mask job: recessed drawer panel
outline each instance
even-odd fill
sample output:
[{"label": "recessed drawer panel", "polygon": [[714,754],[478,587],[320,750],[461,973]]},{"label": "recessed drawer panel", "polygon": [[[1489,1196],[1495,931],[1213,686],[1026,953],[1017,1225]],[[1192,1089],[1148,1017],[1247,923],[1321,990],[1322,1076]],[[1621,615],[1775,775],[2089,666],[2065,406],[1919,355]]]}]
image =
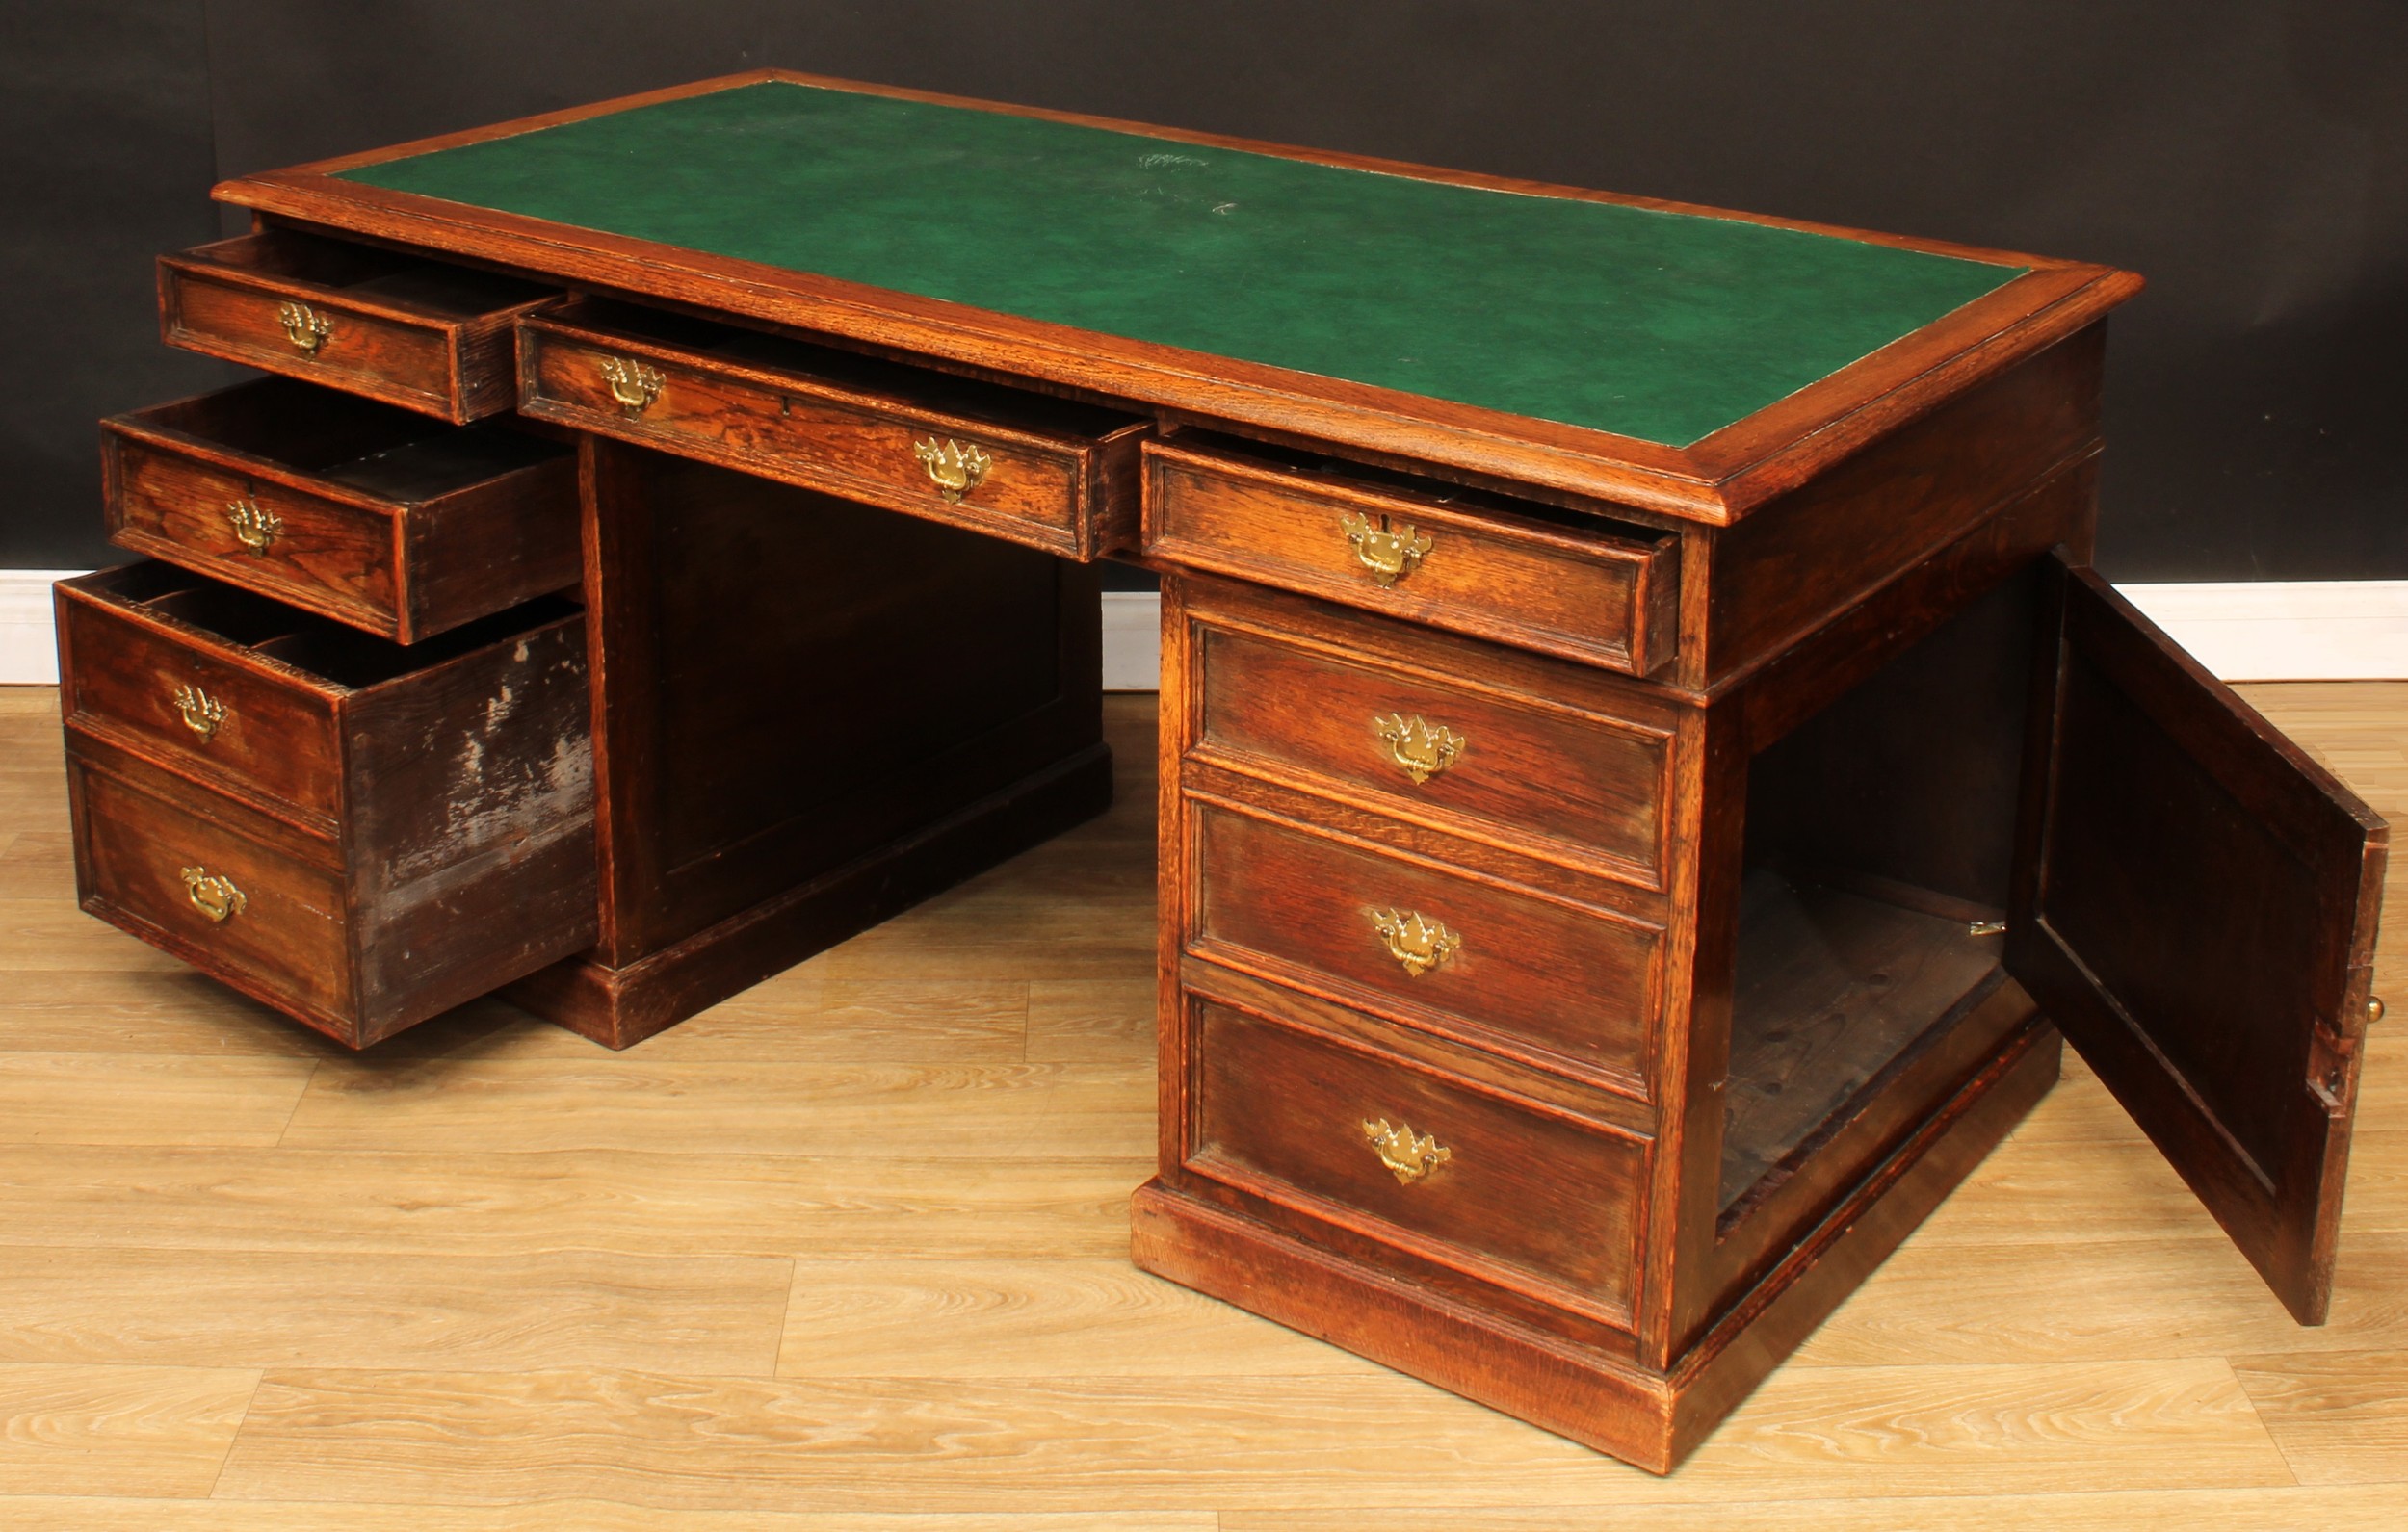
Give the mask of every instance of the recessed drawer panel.
[{"label": "recessed drawer panel", "polygon": [[1269,449],[1186,446],[1149,442],[1144,451],[1144,551],[1154,558],[1632,674],[1649,675],[1671,659],[1677,640],[1678,537],[1527,503],[1358,470],[1326,470],[1307,458],[1268,455]]},{"label": "recessed drawer panel", "polygon": [[1546,1063],[1570,1062],[1626,1094],[1643,1096],[1662,932],[1629,919],[1481,881],[1199,801],[1191,806],[1201,896],[1190,950],[1435,1032]]},{"label": "recessed drawer panel", "polygon": [[337,717],[342,689],[295,667],[259,661],[260,648],[296,637],[312,620],[282,606],[164,565],[138,565],[63,584],[58,589],[64,717],[104,730],[178,773],[272,803],[303,822],[331,829],[340,814],[342,770]]},{"label": "recessed drawer panel", "polygon": [[58,588],[64,714],[74,780],[77,862],[86,907],[357,1048],[592,944],[597,895],[583,611],[566,602],[544,599],[406,649],[165,564],[148,562],[63,583]]},{"label": "recessed drawer panel", "polygon": [[524,325],[521,409],[527,414],[1086,559],[1135,542],[1137,447],[1148,426],[1125,415],[740,329],[616,305],[581,302]]},{"label": "recessed drawer panel", "polygon": [[514,400],[513,327],[519,315],[558,297],[557,291],[531,282],[340,241],[277,229],[207,245],[158,261],[163,339],[172,345],[360,394],[460,424],[509,410]]},{"label": "recessed drawer panel", "polygon": [[262,999],[329,1017],[348,1008],[352,988],[347,902],[332,843],[317,846],[318,857],[295,854],[292,833],[221,796],[193,792],[171,797],[141,787],[72,749],[69,753],[85,908]]},{"label": "recessed drawer panel", "polygon": [[579,582],[580,558],[575,459],[570,448],[499,422],[456,428],[365,400],[275,377],[104,421],[105,501],[112,541],[408,644]]},{"label": "recessed drawer panel", "polygon": [[1252,631],[1219,628],[1203,616],[1193,618],[1200,636],[1201,750],[1234,767],[1296,776],[1302,785],[1381,811],[1458,830],[1652,888],[1661,886],[1664,808],[1672,740],[1667,733],[1534,694],[1510,697],[1458,684],[1426,671],[1383,663],[1376,642],[1367,641],[1348,657]]},{"label": "recessed drawer panel", "polygon": [[1186,1168],[1323,1216],[1446,1264],[1528,1288],[1533,1282],[1600,1317],[1626,1323],[1636,1288],[1636,1243],[1649,1161],[1648,1140],[1474,1084],[1473,1079],[1191,998],[1193,1060]]}]

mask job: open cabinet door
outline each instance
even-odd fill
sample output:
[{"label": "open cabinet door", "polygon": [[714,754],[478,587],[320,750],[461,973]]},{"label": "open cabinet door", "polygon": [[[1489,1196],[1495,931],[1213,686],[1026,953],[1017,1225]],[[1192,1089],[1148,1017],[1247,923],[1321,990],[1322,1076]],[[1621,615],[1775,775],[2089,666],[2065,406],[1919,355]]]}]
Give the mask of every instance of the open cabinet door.
[{"label": "open cabinet door", "polygon": [[2354,1106],[2388,834],[2381,818],[2088,570],[2066,567],[2061,553],[2049,578],[2006,965],[2208,1207],[2301,1324],[2325,1319]]}]

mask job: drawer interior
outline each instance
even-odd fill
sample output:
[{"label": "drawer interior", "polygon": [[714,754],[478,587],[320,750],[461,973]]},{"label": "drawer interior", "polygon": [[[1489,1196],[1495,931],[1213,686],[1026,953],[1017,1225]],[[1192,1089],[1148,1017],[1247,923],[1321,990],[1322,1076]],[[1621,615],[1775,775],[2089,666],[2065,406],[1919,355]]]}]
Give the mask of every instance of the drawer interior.
[{"label": "drawer interior", "polygon": [[221,647],[246,650],[342,689],[360,690],[434,666],[579,610],[574,602],[551,595],[406,647],[292,609],[276,602],[162,562],[128,566],[89,580],[83,587],[104,595],[115,605],[138,610],[201,636]]},{"label": "drawer interior", "polygon": [[1649,549],[1668,539],[1663,532],[1589,511],[1574,509],[1285,446],[1201,430],[1186,430],[1171,439],[1178,449],[1230,458],[1247,466],[1296,476],[1319,487],[1393,495],[1415,502],[1485,516],[1505,516],[1584,535],[1622,540]]},{"label": "drawer interior", "polygon": [[235,455],[347,486],[384,499],[405,503],[432,500],[530,465],[569,454],[569,447],[497,420],[460,428],[381,402],[287,378],[268,377],[225,390],[135,412],[122,419],[188,441],[216,455]]},{"label": "drawer interior", "polygon": [[407,310],[432,319],[467,321],[490,312],[537,301],[558,291],[534,282],[349,242],[279,229],[207,245],[183,252],[182,259],[291,281],[365,302]]},{"label": "drawer interior", "polygon": [[733,365],[788,374],[847,392],[891,402],[904,407],[949,413],[1014,428],[1090,438],[1105,436],[1129,426],[1137,417],[1123,412],[749,329],[608,299],[585,298],[545,312],[543,319],[605,337],[679,351]]},{"label": "drawer interior", "polygon": [[1983,598],[1750,761],[1719,1202],[1726,1229],[1793,1174],[1888,1080],[2005,982],[2002,964],[2039,591],[2028,572]]}]

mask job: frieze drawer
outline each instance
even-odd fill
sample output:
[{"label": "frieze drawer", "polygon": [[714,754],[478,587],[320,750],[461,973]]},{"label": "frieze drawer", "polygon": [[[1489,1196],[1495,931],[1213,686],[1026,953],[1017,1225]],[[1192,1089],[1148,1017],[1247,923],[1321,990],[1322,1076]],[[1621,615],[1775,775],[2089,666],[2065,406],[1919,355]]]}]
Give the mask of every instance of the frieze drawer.
[{"label": "frieze drawer", "polygon": [[1185,435],[1172,443],[1149,442],[1144,449],[1144,551],[1152,558],[1635,675],[1651,675],[1669,661],[1677,648],[1678,535],[1440,484],[1230,444],[1191,447]]},{"label": "frieze drawer", "polygon": [[1127,415],[770,335],[600,301],[571,304],[523,325],[521,410],[529,415],[1085,559],[1135,546],[1137,450],[1151,426]]}]

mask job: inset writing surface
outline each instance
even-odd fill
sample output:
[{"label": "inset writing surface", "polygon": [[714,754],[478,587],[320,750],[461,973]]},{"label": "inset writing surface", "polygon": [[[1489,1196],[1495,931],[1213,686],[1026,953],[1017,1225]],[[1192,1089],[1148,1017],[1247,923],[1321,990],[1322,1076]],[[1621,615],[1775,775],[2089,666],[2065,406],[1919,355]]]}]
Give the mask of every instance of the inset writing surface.
[{"label": "inset writing surface", "polygon": [[1465,187],[994,112],[773,81],[676,99],[340,172],[365,184],[995,311],[1682,447],[1733,423],[2013,280],[2024,269],[1718,218]]}]

